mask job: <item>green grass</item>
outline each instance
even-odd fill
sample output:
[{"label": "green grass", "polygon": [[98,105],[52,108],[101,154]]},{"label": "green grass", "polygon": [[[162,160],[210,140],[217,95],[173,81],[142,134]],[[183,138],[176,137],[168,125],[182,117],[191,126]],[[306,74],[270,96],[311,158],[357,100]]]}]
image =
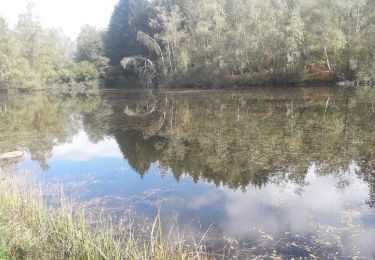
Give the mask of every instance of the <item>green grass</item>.
[{"label": "green grass", "polygon": [[7,260],[8,258],[7,249],[5,244],[4,241],[0,240],[1,241],[0,244],[0,260]]},{"label": "green grass", "polygon": [[178,234],[172,227],[168,233],[163,233],[160,217],[156,217],[154,221],[137,224],[130,218],[125,218],[115,223],[102,215],[96,217],[86,213],[83,209],[73,211],[72,205],[62,198],[59,200],[60,207],[51,207],[46,204],[41,193],[29,188],[15,179],[7,179],[0,182],[0,237],[3,237],[0,249],[0,259],[52,259],[207,259],[209,255],[205,252],[204,245],[193,241],[189,244],[187,237],[183,234]]}]

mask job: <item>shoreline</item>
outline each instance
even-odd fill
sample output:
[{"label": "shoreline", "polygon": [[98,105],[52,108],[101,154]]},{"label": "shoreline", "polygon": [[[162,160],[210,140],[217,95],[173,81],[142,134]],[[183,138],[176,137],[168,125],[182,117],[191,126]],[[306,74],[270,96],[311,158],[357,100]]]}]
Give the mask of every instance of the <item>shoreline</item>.
[{"label": "shoreline", "polygon": [[[357,87],[362,85],[367,86],[375,84],[374,82],[343,81],[312,82],[300,81],[302,82],[290,83],[266,84],[258,84],[224,85],[226,84],[220,85],[203,87],[204,84],[187,85],[180,87],[155,87],[154,89],[161,92],[174,91],[178,92],[191,91],[230,91],[260,89],[264,88],[267,89],[285,89],[302,87],[305,88],[317,88],[321,87],[338,88]],[[8,88],[10,89],[0,88],[0,93],[8,93],[13,94],[17,93],[54,92],[75,92],[73,91],[82,92],[109,91],[122,91],[137,92],[145,89],[137,87],[131,88],[127,88],[119,86],[109,87],[104,87],[99,84],[96,86],[87,86],[83,85],[71,86],[53,86],[33,89],[27,88]]]}]

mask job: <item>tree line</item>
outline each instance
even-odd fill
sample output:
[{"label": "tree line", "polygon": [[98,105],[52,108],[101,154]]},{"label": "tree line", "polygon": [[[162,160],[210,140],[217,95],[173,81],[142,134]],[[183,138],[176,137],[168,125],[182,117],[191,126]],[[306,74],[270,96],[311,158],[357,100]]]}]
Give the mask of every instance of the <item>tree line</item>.
[{"label": "tree line", "polygon": [[145,0],[120,0],[113,13],[112,19],[104,38],[107,56],[111,62],[111,71],[121,71],[111,74],[116,76],[123,75],[120,64],[126,69],[135,72],[146,81],[155,81],[164,84],[216,84],[234,82],[238,84],[293,83],[304,81],[329,80],[353,80],[370,81],[374,79],[375,63],[375,2],[366,0],[257,0],[250,1],[240,0],[162,0],[150,2]]},{"label": "tree line", "polygon": [[74,42],[70,39],[60,30],[43,28],[38,18],[32,13],[32,6],[28,6],[28,9],[26,13],[19,15],[18,23],[12,29],[8,24],[4,18],[0,17],[0,88],[40,88],[64,85],[76,85],[82,83],[89,84],[97,84],[99,77],[99,71],[93,64],[85,60],[80,60],[76,58],[77,54],[75,53]]},{"label": "tree line", "polygon": [[14,30],[10,30],[3,19],[0,20],[0,56],[2,61],[0,65],[0,82],[1,86],[22,85],[33,85],[37,82],[47,84],[57,83],[74,84],[78,82],[101,81],[103,85],[130,87],[139,85],[176,87],[183,86],[204,86],[261,85],[286,83],[351,81],[372,82],[375,78],[375,2],[368,0],[163,0],[119,0],[113,12],[108,28],[101,30],[88,25],[82,27],[75,46],[57,31],[43,29],[30,11],[26,14],[21,16],[18,24]]}]

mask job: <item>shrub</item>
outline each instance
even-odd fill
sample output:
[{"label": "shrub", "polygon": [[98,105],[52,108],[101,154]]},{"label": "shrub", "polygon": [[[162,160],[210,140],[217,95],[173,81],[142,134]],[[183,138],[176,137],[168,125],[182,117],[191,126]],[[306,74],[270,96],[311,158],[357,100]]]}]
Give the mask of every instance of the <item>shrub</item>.
[{"label": "shrub", "polygon": [[90,63],[86,61],[83,61],[74,65],[74,71],[75,81],[78,83],[84,82],[88,82],[97,81],[99,78],[99,73],[93,64]]}]

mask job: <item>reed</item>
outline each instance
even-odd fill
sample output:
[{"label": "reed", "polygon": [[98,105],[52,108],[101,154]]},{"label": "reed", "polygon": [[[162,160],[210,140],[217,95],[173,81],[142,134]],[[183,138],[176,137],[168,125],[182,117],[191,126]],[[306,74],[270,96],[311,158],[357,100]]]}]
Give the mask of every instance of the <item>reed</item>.
[{"label": "reed", "polygon": [[146,221],[138,225],[130,218],[125,218],[114,221],[102,214],[96,215],[87,213],[83,207],[77,208],[62,195],[59,198],[58,206],[48,203],[40,190],[32,188],[16,178],[7,178],[0,181],[0,259],[54,259],[183,259],[205,259],[212,258],[208,254],[203,243],[203,236],[199,243],[192,237],[187,236],[186,233],[178,233],[174,224],[166,234],[161,223],[160,214],[152,221]]}]

